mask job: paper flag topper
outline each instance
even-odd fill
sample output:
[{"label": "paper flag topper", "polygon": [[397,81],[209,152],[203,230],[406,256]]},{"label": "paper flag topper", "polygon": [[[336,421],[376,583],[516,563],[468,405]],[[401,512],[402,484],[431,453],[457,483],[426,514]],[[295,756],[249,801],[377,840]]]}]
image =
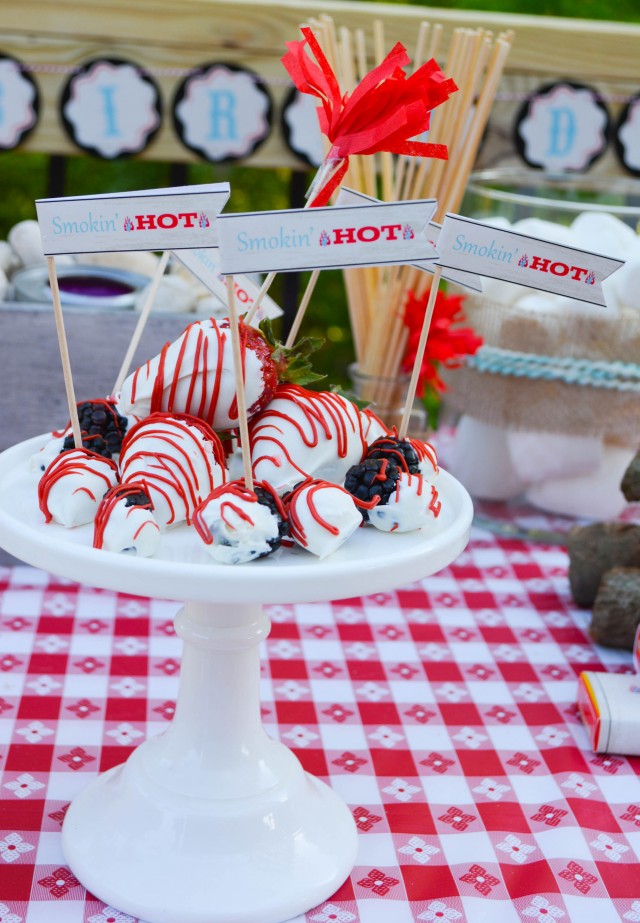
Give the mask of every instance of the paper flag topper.
[{"label": "paper flag topper", "polygon": [[[481,279],[472,273],[453,269],[442,271],[442,278],[461,285],[473,291],[482,292],[482,286]],[[378,199],[347,188],[341,188],[335,205],[362,205],[366,203],[380,203]],[[441,225],[433,221],[429,221],[425,232],[431,244],[437,249]],[[423,271],[433,274],[435,267],[433,258],[427,261],[417,261],[410,264]]]},{"label": "paper flag topper", "polygon": [[443,267],[463,270],[590,303],[606,306],[601,282],[623,265],[623,261],[591,252],[564,246],[545,240],[496,227],[455,214],[446,214],[438,242],[438,264]]},{"label": "paper flag topper", "polygon": [[437,252],[423,232],[436,207],[436,200],[417,200],[408,202],[371,204],[355,207],[331,207],[220,215],[218,222],[218,234],[223,275],[247,272],[288,272],[311,269],[325,269],[384,264],[397,265],[437,257]]},{"label": "paper flag topper", "polygon": [[36,207],[45,255],[124,251],[174,250],[178,249],[217,246],[214,222],[229,198],[231,188],[227,182],[101,195],[36,200]]},{"label": "paper flag topper", "polygon": [[[227,286],[221,271],[219,250],[211,248],[204,249],[179,250],[175,252],[176,256],[223,304],[227,304]],[[260,288],[249,278],[243,275],[235,275],[234,280],[235,298],[239,311],[243,312],[250,311]],[[264,295],[259,307],[252,319],[254,327],[265,317],[274,318],[283,314],[282,310],[268,295]]]}]

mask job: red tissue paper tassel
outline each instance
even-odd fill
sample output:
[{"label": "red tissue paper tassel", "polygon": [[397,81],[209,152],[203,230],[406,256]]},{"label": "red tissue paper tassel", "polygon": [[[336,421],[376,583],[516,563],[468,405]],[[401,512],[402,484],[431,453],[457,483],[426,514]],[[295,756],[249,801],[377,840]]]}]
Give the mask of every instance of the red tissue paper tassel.
[{"label": "red tissue paper tassel", "polygon": [[[438,292],[418,382],[417,395],[422,398],[429,387],[441,392],[446,391],[446,385],[439,376],[437,369],[440,364],[450,368],[460,367],[462,357],[475,354],[484,341],[470,327],[457,326],[465,322],[466,318],[463,312],[464,295],[445,295],[442,291]],[[429,295],[428,291],[422,296],[416,297],[413,292],[409,292],[403,320],[409,331],[407,346],[402,365],[403,371],[411,372],[414,364]]]},{"label": "red tissue paper tassel", "polygon": [[[342,94],[336,77],[311,29],[306,27],[301,30],[305,40],[287,43],[288,51],[281,60],[298,91],[318,97],[321,103],[317,110],[321,130],[333,145],[324,162],[339,162],[338,170],[322,187],[312,202],[312,206],[325,206],[347,172],[349,156],[353,154],[372,154],[383,151],[396,154],[447,159],[447,146],[411,140],[429,129],[431,110],[448,99],[458,89],[452,79],[445,77],[433,59],[424,64],[408,77],[403,68],[411,62],[403,45],[398,42],[381,63],[367,74],[350,94]],[[316,62],[305,51],[307,44]]]}]

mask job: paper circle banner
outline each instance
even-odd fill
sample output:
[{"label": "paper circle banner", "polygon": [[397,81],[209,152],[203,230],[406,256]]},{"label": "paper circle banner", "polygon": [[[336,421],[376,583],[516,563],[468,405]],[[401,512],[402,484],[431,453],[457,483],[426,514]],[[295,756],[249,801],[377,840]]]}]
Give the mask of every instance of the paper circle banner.
[{"label": "paper circle banner", "polygon": [[322,163],[324,156],[324,145],[316,111],[318,101],[308,94],[302,94],[294,87],[287,95],[284,101],[281,114],[281,122],[283,134],[286,142],[291,151],[311,166],[317,167]]},{"label": "paper circle banner", "polygon": [[147,147],[160,128],[162,117],[160,94],[156,83],[137,65],[123,60],[106,58],[90,61],[70,77],[63,91],[61,102],[61,112],[64,125],[72,141],[79,147],[97,156],[108,159],[139,153]]},{"label": "paper circle banner", "polygon": [[640,94],[630,100],[621,112],[616,131],[615,141],[617,154],[620,161],[625,168],[636,176],[640,176]]},{"label": "paper circle banner", "polygon": [[270,133],[273,107],[271,97],[262,79],[252,71],[229,64],[213,63],[201,67],[187,77],[178,88],[173,103],[173,115],[176,132],[185,146],[207,160],[217,162],[243,159],[249,156],[263,143]]},{"label": "paper circle banner", "polygon": [[0,149],[9,150],[17,147],[37,124],[39,109],[39,97],[37,84],[18,61],[8,56],[0,55]]},{"label": "paper circle banner", "polygon": [[515,141],[520,154],[526,162],[532,166],[542,168],[548,172],[583,171],[604,153],[607,146],[610,123],[609,115],[603,100],[593,88],[572,82],[564,81],[543,86],[527,99],[517,116],[515,126]]}]

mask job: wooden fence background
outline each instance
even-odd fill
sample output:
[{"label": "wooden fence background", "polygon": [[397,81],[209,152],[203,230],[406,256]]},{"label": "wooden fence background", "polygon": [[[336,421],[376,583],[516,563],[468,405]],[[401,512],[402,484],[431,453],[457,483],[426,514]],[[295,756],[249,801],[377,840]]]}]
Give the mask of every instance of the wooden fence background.
[{"label": "wooden fence background", "polygon": [[[299,167],[301,163],[286,145],[278,125],[279,109],[290,84],[280,62],[287,40],[299,38],[299,27],[307,18],[325,13],[333,17],[337,25],[367,28],[370,40],[372,19],[382,19],[389,42],[403,41],[411,54],[421,20],[444,25],[443,53],[455,26],[515,29],[515,40],[491,122],[492,142],[483,149],[484,164],[507,161],[515,155],[510,136],[514,110],[529,92],[552,79],[567,78],[587,83],[602,93],[615,114],[625,100],[640,92],[640,26],[608,22],[445,10],[436,8],[330,0],[321,4],[305,0],[281,0],[257,3],[248,0],[102,0],[6,0],[0,4],[0,54],[13,56],[30,69],[42,95],[39,123],[23,145],[24,150],[63,155],[79,152],[63,130],[59,112],[61,91],[73,69],[98,57],[122,57],[148,70],[160,87],[165,113],[159,133],[141,158],[173,162],[195,161],[199,158],[182,144],[173,127],[169,106],[177,87],[189,69],[215,61],[231,63],[254,70],[265,79],[275,103],[274,130],[251,159],[252,165]],[[598,169],[612,168],[613,158],[606,155]]]}]

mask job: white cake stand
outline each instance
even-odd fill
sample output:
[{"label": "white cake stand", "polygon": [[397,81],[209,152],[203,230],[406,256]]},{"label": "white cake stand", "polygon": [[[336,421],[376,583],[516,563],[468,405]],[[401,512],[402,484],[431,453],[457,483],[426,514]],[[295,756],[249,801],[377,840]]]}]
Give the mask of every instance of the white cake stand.
[{"label": "white cake stand", "polygon": [[260,719],[258,642],[267,636],[270,626],[260,604],[328,600],[378,592],[430,575],[451,562],[467,545],[473,505],[463,487],[444,471],[439,484],[442,507],[437,532],[390,535],[363,528],[327,561],[321,562],[301,550],[284,550],[253,564],[237,567],[213,564],[194,530],[182,527],[164,535],[159,553],[151,560],[93,550],[91,526],[70,530],[45,524],[35,499],[38,473],[29,470],[28,460],[46,439],[38,436],[0,454],[0,545],[29,564],[90,585],[140,595],[188,600],[176,617],[176,630],[184,642],[180,689],[174,719],[166,732],[140,745],[125,763],[101,775],[74,800],[63,824],[62,845],[69,866],[85,887],[107,904],[152,923],[280,923],[326,900],[347,878],[356,860],[357,832],[349,810],[327,785],[305,772],[291,750],[266,736]]}]

